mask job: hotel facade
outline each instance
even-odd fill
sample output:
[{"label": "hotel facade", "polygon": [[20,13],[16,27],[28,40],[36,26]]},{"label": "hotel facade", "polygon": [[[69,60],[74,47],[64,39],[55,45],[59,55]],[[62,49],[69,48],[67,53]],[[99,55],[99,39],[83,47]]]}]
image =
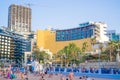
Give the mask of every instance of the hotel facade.
[{"label": "hotel facade", "polygon": [[24,52],[27,51],[26,45],[27,47],[28,40],[24,39],[22,35],[15,33],[15,32],[0,28],[0,59],[4,60],[8,59],[6,60],[11,60],[16,62],[17,63],[22,65],[22,62],[24,62]]},{"label": "hotel facade", "polygon": [[117,34],[115,30],[108,30],[107,32],[107,36],[108,36],[110,41],[120,41],[120,34],[119,33]]},{"label": "hotel facade", "polygon": [[49,49],[49,51],[50,51],[54,54],[58,52],[60,50],[66,46],[70,43],[75,43],[78,47],[82,48],[82,44],[85,42],[87,42],[87,43],[89,47],[87,47],[87,51],[90,52],[92,50],[91,39],[91,38],[96,37],[96,41],[99,42],[103,43],[109,41],[108,37],[106,36],[107,32],[106,31],[107,25],[105,23],[101,22],[88,22],[80,24],[79,23],[79,27],[76,27],[71,29],[57,30],[53,31],[49,29],[47,30],[38,30],[37,33],[37,41],[36,39],[37,43],[37,46],[38,48]]}]

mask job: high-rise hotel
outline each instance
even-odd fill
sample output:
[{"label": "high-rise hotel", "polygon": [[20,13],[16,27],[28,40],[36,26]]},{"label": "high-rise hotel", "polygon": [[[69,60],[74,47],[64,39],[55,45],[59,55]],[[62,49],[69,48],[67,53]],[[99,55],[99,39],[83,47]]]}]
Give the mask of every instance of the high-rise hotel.
[{"label": "high-rise hotel", "polygon": [[19,5],[11,4],[13,5],[10,5],[8,13],[8,26],[11,31],[22,32],[31,32],[31,8]]}]

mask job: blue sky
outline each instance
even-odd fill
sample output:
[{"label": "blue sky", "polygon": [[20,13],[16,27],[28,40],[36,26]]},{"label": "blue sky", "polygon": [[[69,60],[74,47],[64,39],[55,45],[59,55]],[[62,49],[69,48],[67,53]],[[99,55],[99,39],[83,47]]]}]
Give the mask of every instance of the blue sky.
[{"label": "blue sky", "polygon": [[32,11],[32,30],[34,30],[34,31],[38,29],[45,29],[49,26],[51,26],[51,28],[60,29],[72,28],[80,26],[78,24],[89,21],[97,21],[95,22],[101,21],[105,22],[108,26],[109,31],[110,30],[112,29],[118,31],[116,32],[120,32],[120,0],[1,0],[0,3],[0,26],[7,26],[8,20],[8,7],[12,4],[14,4],[25,5],[29,3],[33,5],[31,5]]}]

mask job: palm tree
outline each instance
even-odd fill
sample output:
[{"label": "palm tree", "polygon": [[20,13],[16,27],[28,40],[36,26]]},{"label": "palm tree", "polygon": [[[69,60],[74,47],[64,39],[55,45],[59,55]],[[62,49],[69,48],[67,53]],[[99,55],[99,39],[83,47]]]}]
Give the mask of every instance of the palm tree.
[{"label": "palm tree", "polygon": [[74,52],[74,62],[75,64],[79,64],[81,57],[82,53],[79,47],[76,47],[76,48]]},{"label": "palm tree", "polygon": [[85,52],[88,46],[88,43],[86,42],[85,41],[82,45],[82,52]]},{"label": "palm tree", "polygon": [[63,49],[65,56],[66,62],[68,65],[72,57],[72,53],[73,55],[75,45],[70,43],[69,45],[64,47]]},{"label": "palm tree", "polygon": [[53,54],[52,59],[52,64],[55,64],[55,66],[58,59],[58,55],[57,54]]},{"label": "palm tree", "polygon": [[118,61],[119,63],[120,59],[119,61],[120,53],[119,55],[120,49],[120,41],[117,41],[115,44],[115,49],[117,54],[116,55],[116,61]]},{"label": "palm tree", "polygon": [[71,59],[69,59],[74,61],[75,64],[77,59],[78,61],[79,59],[79,55],[80,53],[78,52],[81,52],[79,47],[75,46],[77,45],[73,43],[71,43],[67,46],[69,46],[69,52],[71,56]]},{"label": "palm tree", "polygon": [[99,55],[102,54],[104,46],[103,47],[103,43],[99,43],[99,45],[100,53],[98,54],[99,56],[99,60],[100,62],[100,58],[101,56]]},{"label": "palm tree", "polygon": [[110,41],[108,44],[109,56],[109,60],[112,61],[112,52],[114,51],[115,47],[115,42],[114,41]]},{"label": "palm tree", "polygon": [[104,49],[103,43],[99,43],[99,48],[102,54],[103,51],[103,47]]},{"label": "palm tree", "polygon": [[61,68],[64,60],[64,58],[65,54],[63,49],[57,52],[57,57],[60,59],[61,63]]},{"label": "palm tree", "polygon": [[94,51],[94,46],[96,43],[96,37],[92,37],[94,38],[91,38],[91,42],[93,51]]},{"label": "palm tree", "polygon": [[[79,46],[78,48],[74,43],[70,43],[70,44],[66,46],[61,50],[58,52],[59,55],[64,55],[66,61],[65,61],[67,65],[71,62],[70,61],[74,60],[75,62],[75,59],[78,59],[78,52],[80,52]],[[63,54],[61,54],[61,53],[62,53]]]}]

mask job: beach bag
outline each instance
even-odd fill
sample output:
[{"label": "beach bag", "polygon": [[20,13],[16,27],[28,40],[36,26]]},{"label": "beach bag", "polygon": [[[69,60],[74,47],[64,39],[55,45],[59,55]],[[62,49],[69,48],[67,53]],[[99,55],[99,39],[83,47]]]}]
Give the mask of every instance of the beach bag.
[{"label": "beach bag", "polygon": [[13,74],[11,74],[10,77],[12,79],[16,78],[17,77]]}]

